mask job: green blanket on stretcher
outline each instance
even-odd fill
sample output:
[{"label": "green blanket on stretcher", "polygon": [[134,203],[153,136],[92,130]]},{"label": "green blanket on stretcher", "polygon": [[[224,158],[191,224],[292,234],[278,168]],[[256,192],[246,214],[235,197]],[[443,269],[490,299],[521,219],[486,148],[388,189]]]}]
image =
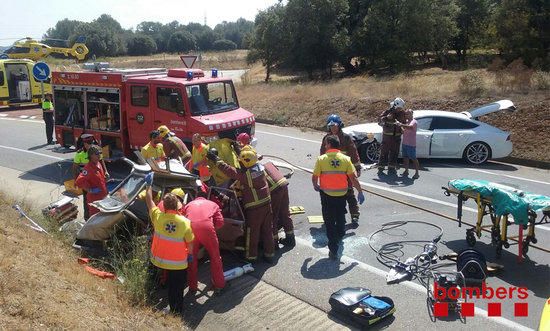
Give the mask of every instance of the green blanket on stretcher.
[{"label": "green blanket on stretcher", "polygon": [[526,192],[507,186],[482,180],[457,179],[449,181],[449,188],[453,188],[459,191],[467,191],[479,193],[482,198],[489,198],[497,216],[508,214],[512,215],[515,223],[524,225],[528,223],[528,210],[532,210],[536,212],[546,209],[550,209],[550,197],[541,195],[533,194]]}]

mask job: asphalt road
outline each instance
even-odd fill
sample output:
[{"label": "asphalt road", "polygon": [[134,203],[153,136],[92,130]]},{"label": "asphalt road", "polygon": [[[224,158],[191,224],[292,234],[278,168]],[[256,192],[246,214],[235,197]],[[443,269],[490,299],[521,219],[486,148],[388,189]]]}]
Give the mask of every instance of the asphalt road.
[{"label": "asphalt road", "polygon": [[[426,291],[416,282],[408,282],[397,285],[385,285],[386,267],[379,262],[368,244],[368,237],[384,223],[401,220],[419,220],[440,226],[444,233],[438,248],[440,255],[466,248],[465,233],[467,227],[458,228],[457,224],[435,215],[366,193],[367,202],[361,206],[360,226],[356,229],[349,228],[344,242],[343,257],[339,264],[328,260],[324,230],[321,224],[309,224],[306,216],[321,215],[319,196],[311,187],[310,174],[297,170],[291,180],[290,191],[291,205],[305,206],[306,214],[294,216],[298,246],[290,251],[281,250],[276,266],[268,268],[261,263],[255,274],[266,282],[326,311],[330,309],[328,299],[331,293],[343,287],[360,286],[370,288],[375,295],[389,296],[396,302],[396,317],[382,324],[396,330],[417,328],[438,329],[442,328],[459,329],[478,327],[483,329],[536,328],[544,302],[550,295],[550,255],[533,249],[529,251],[528,258],[521,264],[516,263],[517,245],[504,251],[500,260],[496,260],[494,247],[490,246],[490,237],[485,233],[475,246],[490,260],[504,265],[505,269],[487,280],[489,287],[528,287],[529,295],[525,301],[515,297],[505,300],[475,300],[476,316],[463,321],[453,316],[435,321],[431,321],[426,304]],[[550,171],[493,162],[473,168],[459,161],[422,161],[421,178],[415,181],[399,178],[378,177],[375,170],[364,171],[360,179],[364,188],[451,216],[456,216],[456,199],[444,196],[441,188],[452,178],[485,179],[535,193],[550,195]],[[23,171],[22,181],[33,175],[42,177],[45,181],[59,183],[70,176],[70,160],[73,155],[60,153],[51,146],[44,145],[44,125],[40,121],[0,118],[0,166]],[[303,132],[297,129],[257,125],[258,151],[265,155],[275,155],[301,167],[312,169],[318,153],[322,134],[317,132]],[[437,232],[428,226],[409,224],[402,229],[377,236],[373,245],[396,240],[431,240]],[[550,225],[537,227],[538,244],[550,248]],[[488,302],[502,302],[502,318],[485,316]],[[514,317],[514,304],[518,302],[528,302],[528,317]],[[419,247],[406,247],[402,250],[405,258],[417,254]],[[475,219],[474,209],[466,209],[463,220],[474,223]],[[517,226],[512,226],[511,233],[517,233]],[[468,202],[466,207],[475,208],[475,204]]]}]

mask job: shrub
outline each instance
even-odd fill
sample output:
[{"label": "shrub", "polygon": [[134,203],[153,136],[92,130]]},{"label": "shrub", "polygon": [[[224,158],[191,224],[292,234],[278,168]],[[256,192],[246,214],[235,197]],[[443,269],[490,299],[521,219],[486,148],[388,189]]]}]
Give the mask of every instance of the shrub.
[{"label": "shrub", "polygon": [[221,40],[216,40],[213,44],[213,48],[214,50],[223,51],[234,50],[237,48],[237,44],[230,40],[224,39],[219,39]]},{"label": "shrub", "polygon": [[550,73],[548,72],[541,71],[537,71],[532,74],[531,81],[532,87],[538,90],[550,90]]},{"label": "shrub", "polygon": [[487,90],[487,88],[483,77],[480,72],[476,71],[469,71],[464,75],[460,78],[459,83],[458,89],[460,94],[470,97],[478,97],[484,94]]},{"label": "shrub", "polygon": [[157,51],[157,47],[156,43],[153,38],[146,35],[137,35],[132,37],[132,38],[128,40],[128,47],[127,45],[129,55],[150,55]]}]

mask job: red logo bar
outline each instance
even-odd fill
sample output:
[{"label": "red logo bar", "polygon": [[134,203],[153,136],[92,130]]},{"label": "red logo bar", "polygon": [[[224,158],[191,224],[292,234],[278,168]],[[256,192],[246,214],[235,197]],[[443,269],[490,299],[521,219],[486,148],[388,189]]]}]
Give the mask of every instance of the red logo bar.
[{"label": "red logo bar", "polygon": [[491,302],[493,303],[488,303],[488,316],[491,317],[500,317],[502,314],[501,303],[499,302]]},{"label": "red logo bar", "polygon": [[434,303],[434,317],[448,317],[449,313],[449,308],[448,303],[441,302],[438,302]]},{"label": "red logo bar", "polygon": [[474,303],[469,302],[465,302],[461,304],[461,315],[464,317],[473,317],[475,314],[475,308]]},{"label": "red logo bar", "polygon": [[528,315],[528,303],[514,303],[514,316],[517,317],[527,317]]}]

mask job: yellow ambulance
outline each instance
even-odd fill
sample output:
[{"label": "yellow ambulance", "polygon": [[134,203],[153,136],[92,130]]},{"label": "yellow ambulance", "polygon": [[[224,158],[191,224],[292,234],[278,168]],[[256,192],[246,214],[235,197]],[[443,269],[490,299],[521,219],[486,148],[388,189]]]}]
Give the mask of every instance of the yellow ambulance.
[{"label": "yellow ambulance", "polygon": [[[0,107],[9,106],[17,106],[25,104],[37,104],[41,103],[41,86],[40,82],[35,80],[32,74],[32,70],[35,62],[28,59],[0,59]],[[50,78],[44,84],[44,93],[51,93],[51,89]]]}]

